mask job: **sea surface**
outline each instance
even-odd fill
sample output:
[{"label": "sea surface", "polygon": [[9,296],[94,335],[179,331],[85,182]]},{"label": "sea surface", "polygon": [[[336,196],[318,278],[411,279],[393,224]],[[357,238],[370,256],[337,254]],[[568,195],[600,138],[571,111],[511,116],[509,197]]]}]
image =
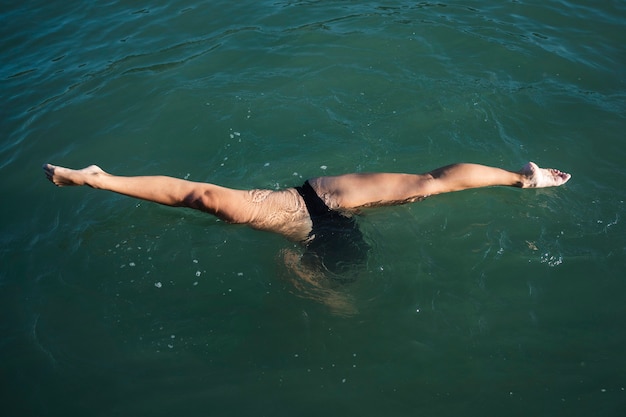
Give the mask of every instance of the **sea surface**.
[{"label": "sea surface", "polygon": [[[10,416],[626,416],[626,2],[617,0],[421,1],[186,1],[24,1],[0,2],[0,415]],[[92,163],[119,175],[167,175],[237,188],[280,188],[300,185],[308,177],[356,172],[422,172],[454,162],[474,162],[516,170],[529,160],[573,174],[564,187],[536,190],[495,187],[436,196],[419,203],[364,211],[357,221],[371,247],[366,265],[351,272],[357,279],[335,283],[320,291],[303,284],[286,264],[286,255],[301,250],[280,236],[226,224],[206,214],[144,202],[89,188],[56,188],[45,179],[40,165],[49,162],[78,169]]]}]

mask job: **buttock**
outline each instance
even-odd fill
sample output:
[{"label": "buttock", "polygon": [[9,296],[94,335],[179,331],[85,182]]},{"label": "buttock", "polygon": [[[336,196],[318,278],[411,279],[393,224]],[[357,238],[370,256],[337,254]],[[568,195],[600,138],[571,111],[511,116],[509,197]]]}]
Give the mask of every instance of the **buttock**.
[{"label": "buttock", "polygon": [[369,248],[355,218],[346,216],[340,212],[329,209],[306,181],[303,186],[295,188],[303,199],[311,217],[312,227],[302,260],[305,266],[337,274],[349,271],[356,266],[365,264]]},{"label": "buttock", "polygon": [[264,190],[256,189],[247,191],[243,200],[241,203],[250,217],[245,223],[251,227],[256,229],[269,231],[281,234],[291,240],[300,242],[306,240],[312,229],[312,221],[302,198],[293,187],[282,191]]}]

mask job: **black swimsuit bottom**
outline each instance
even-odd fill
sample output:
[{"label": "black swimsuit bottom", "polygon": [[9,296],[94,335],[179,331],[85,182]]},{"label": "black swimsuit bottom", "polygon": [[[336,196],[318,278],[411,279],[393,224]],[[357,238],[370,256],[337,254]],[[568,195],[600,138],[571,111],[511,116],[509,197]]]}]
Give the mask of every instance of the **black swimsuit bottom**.
[{"label": "black swimsuit bottom", "polygon": [[340,212],[331,210],[317,194],[307,180],[302,187],[294,187],[302,197],[312,220],[312,229],[306,251],[301,262],[317,268],[322,268],[335,274],[339,274],[348,270],[357,265],[362,265],[366,263],[369,245],[366,243],[355,219],[351,217],[344,216]]}]

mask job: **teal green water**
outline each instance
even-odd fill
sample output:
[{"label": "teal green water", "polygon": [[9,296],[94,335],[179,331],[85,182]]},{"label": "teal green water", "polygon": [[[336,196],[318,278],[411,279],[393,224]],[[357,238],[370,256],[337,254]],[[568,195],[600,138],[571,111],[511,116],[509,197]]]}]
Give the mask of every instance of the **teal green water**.
[{"label": "teal green water", "polygon": [[[626,362],[624,358],[626,306],[625,151],[626,111],[626,5],[621,1],[468,1],[464,2],[242,1],[93,2],[70,0],[63,2],[3,2],[0,11],[1,140],[0,369],[2,416],[124,416],[463,415],[622,416],[626,408]],[[111,172],[128,175],[164,174],[240,188],[294,186],[308,177],[359,171],[421,172],[459,160],[516,169],[529,160],[571,172],[574,179],[559,189],[527,190],[496,188],[444,195],[411,205],[367,211],[359,223],[373,249],[357,281],[336,290],[359,313],[345,317],[294,286],[280,253],[294,246],[280,237],[224,223],[192,211],[168,208],[90,189],[57,189],[46,181],[39,166],[45,161],[78,168],[95,162]]]}]

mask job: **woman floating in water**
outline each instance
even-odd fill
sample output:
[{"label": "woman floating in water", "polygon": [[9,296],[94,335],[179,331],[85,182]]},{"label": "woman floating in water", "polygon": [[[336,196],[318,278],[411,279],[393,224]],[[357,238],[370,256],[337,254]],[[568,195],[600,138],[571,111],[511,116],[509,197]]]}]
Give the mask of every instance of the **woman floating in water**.
[{"label": "woman floating in water", "polygon": [[571,176],[558,170],[539,168],[534,162],[530,162],[517,172],[475,164],[462,163],[450,165],[422,174],[378,173],[363,173],[311,178],[301,186],[277,191],[256,189],[250,190],[236,190],[208,183],[201,183],[163,176],[122,177],[107,173],[95,165],[77,170],[46,164],[43,168],[49,180],[58,186],[79,186],[84,185],[170,206],[188,207],[209,213],[229,223],[244,224],[256,229],[278,233],[293,241],[300,242],[307,248],[301,259],[291,252],[285,253],[285,261],[299,276],[316,286],[315,271],[342,272],[343,267],[364,260],[368,248],[353,216],[360,208],[396,205],[414,202],[433,195],[468,189],[493,186],[505,186],[528,188],[559,186],[567,182]]},{"label": "woman floating in water", "polygon": [[534,162],[528,162],[520,171],[514,172],[487,166],[463,163],[446,166],[424,174],[364,173],[312,178],[306,181],[303,186],[276,191],[255,189],[246,191],[227,188],[208,183],[201,183],[163,176],[122,177],[107,173],[95,165],[77,170],[46,164],[43,168],[49,180],[58,186],[79,186],[84,185],[170,206],[187,207],[207,212],[230,223],[245,224],[253,228],[278,233],[294,241],[309,242],[315,239],[315,228],[317,221],[334,220],[361,208],[403,204],[417,201],[433,195],[474,188],[494,186],[507,186],[523,188],[534,188],[559,186],[567,182],[571,176],[558,170],[539,168]]},{"label": "woman floating in water", "polygon": [[201,183],[163,176],[122,177],[107,173],[95,165],[77,170],[46,164],[43,168],[49,180],[58,186],[79,186],[84,185],[170,206],[187,207],[206,212],[230,223],[247,225],[253,228],[278,233],[293,241],[301,242],[308,246],[320,243],[315,241],[331,238],[343,231],[359,233],[351,216],[360,208],[405,204],[438,194],[474,188],[494,186],[507,186],[523,188],[534,188],[559,186],[567,182],[571,176],[558,170],[539,168],[534,162],[528,162],[520,171],[514,172],[482,165],[462,163],[450,165],[422,174],[376,173],[363,173],[311,178],[301,186],[278,191],[254,189],[245,191],[227,188],[208,183]]}]

